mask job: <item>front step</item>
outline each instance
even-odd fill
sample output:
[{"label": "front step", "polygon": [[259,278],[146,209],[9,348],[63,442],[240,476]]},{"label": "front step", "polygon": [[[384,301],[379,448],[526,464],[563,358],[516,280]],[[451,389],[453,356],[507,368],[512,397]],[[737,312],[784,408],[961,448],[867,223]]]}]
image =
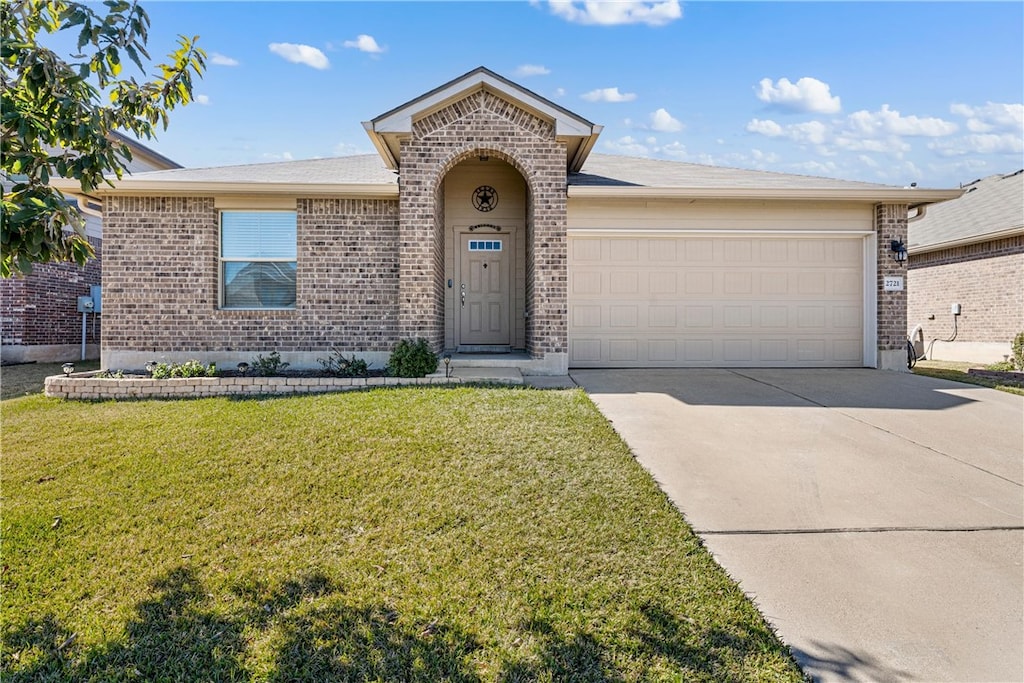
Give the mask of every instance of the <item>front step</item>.
[{"label": "front step", "polygon": [[[457,365],[453,363],[450,367],[450,375],[466,382],[495,383],[515,385],[521,385],[525,382],[519,368],[509,367],[474,367],[461,364]],[[444,378],[446,374],[442,363],[438,372],[427,376],[431,378]]]},{"label": "front step", "polygon": [[508,345],[491,345],[480,344],[476,345],[459,345],[457,351],[460,354],[511,354],[511,347]]}]

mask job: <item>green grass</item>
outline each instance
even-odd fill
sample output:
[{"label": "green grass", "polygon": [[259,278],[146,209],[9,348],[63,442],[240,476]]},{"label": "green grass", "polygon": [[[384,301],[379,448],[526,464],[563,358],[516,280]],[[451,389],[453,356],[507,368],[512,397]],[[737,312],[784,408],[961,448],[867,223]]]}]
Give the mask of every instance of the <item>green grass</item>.
[{"label": "green grass", "polygon": [[960,382],[996,389],[1009,393],[1020,395],[1024,395],[1024,388],[1007,384],[988,378],[968,374],[968,370],[972,368],[983,368],[984,366],[977,363],[934,360],[918,361],[913,369],[914,374]]},{"label": "green grass", "polygon": [[460,388],[412,388],[277,399],[78,403],[31,397],[3,402],[3,534],[2,677],[4,681],[71,680],[430,680],[469,681],[802,680],[799,670],[744,593],[728,578],[582,391]]},{"label": "green grass", "polygon": [[[0,400],[34,394],[43,393],[45,377],[62,374],[62,363],[28,363],[16,365],[4,366],[0,369]],[[99,361],[75,361],[76,372],[95,370],[99,369]]]}]

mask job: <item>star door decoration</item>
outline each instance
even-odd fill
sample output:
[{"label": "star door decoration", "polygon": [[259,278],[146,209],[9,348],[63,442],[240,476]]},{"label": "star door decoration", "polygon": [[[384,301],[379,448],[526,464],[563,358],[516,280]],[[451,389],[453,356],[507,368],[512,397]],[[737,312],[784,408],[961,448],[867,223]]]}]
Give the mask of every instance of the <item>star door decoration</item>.
[{"label": "star door decoration", "polygon": [[489,186],[479,186],[473,193],[472,199],[474,207],[479,211],[484,212],[488,212],[494,209],[498,202],[498,196],[496,190]]}]

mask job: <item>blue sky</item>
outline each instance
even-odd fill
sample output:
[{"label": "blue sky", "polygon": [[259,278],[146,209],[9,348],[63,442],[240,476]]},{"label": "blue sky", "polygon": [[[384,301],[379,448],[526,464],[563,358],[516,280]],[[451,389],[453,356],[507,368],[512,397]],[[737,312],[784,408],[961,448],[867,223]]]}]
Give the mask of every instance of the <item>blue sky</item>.
[{"label": "blue sky", "polygon": [[373,152],[361,123],[482,65],[605,127],[595,151],[906,185],[945,187],[1024,167],[1022,120],[1024,92],[1024,2],[920,2],[634,2],[612,2],[369,2],[149,2],[151,54],[156,58],[170,51],[176,34],[197,35],[210,57],[206,76],[195,85],[201,101],[171,115],[171,125],[151,146],[185,166],[197,167]]}]

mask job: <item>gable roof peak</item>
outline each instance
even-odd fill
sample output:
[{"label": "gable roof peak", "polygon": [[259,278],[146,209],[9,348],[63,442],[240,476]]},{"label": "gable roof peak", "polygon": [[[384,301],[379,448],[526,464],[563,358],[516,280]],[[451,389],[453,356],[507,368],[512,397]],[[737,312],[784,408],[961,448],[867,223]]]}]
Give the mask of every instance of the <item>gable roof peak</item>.
[{"label": "gable roof peak", "polygon": [[483,66],[480,66],[364,123],[363,126],[388,168],[397,169],[400,164],[400,140],[411,135],[414,122],[476,91],[485,90],[511,102],[554,125],[556,138],[566,142],[568,172],[578,171],[596,142],[602,127]]}]

